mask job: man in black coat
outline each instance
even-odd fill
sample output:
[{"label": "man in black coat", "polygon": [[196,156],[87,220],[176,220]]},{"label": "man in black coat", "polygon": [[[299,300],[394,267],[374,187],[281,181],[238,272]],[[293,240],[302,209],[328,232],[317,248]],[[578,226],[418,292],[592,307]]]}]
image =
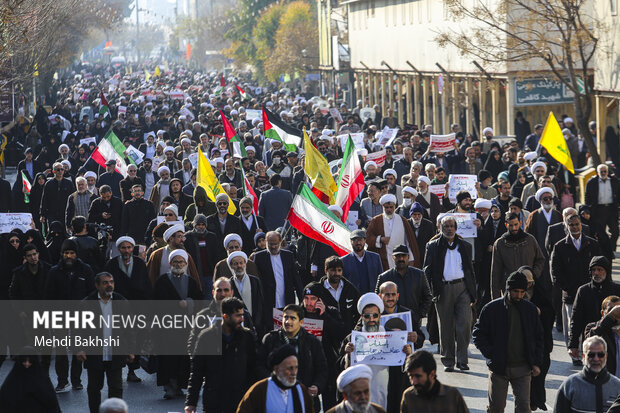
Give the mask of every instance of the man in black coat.
[{"label": "man in black coat", "polygon": [[41,222],[48,222],[48,224],[55,221],[65,222],[65,208],[67,204],[67,199],[73,191],[73,184],[67,179],[63,178],[64,174],[64,169],[61,163],[55,163],[53,167],[54,178],[49,180],[45,183],[41,200],[40,211]]},{"label": "man in black coat", "polygon": [[258,336],[261,337],[269,330],[266,326],[265,320],[272,320],[272,313],[264,314],[264,303],[262,283],[258,277],[248,274],[246,270],[248,259],[247,255],[242,251],[234,251],[227,257],[227,263],[233,275],[230,279],[230,283],[233,291],[234,296],[242,300],[246,308],[250,314]]},{"label": "man in black coat", "polygon": [[132,164],[127,166],[127,176],[123,179],[120,182],[121,199],[124,203],[132,199],[132,187],[136,185],[141,185],[144,191],[145,187],[143,181],[137,175],[138,170],[136,165]]},{"label": "man in black coat", "polygon": [[543,359],[543,330],[536,306],[524,299],[528,286],[527,276],[520,271],[516,271],[509,276],[506,283],[506,295],[492,301],[483,307],[473,332],[473,342],[487,360],[489,375],[488,411],[503,411],[506,403],[508,383],[512,385],[516,411],[530,411],[530,395],[531,377],[539,375]]},{"label": "man in black coat", "polygon": [[196,258],[194,260],[198,273],[201,277],[202,288],[206,295],[211,291],[213,284],[213,275],[215,266],[217,262],[215,257],[216,251],[215,245],[216,241],[215,234],[207,230],[207,217],[200,213],[195,215],[193,222],[193,230],[185,233],[185,237],[184,246],[189,255]]},{"label": "man in black coat", "polygon": [[110,259],[106,262],[103,270],[113,275],[115,286],[115,291],[124,297],[129,300],[149,300],[152,295],[152,285],[149,278],[147,268],[145,263],[140,257],[133,255],[134,249],[136,243],[134,239],[128,236],[122,236],[117,239],[116,246],[120,254],[119,256]]},{"label": "man in black coat", "polygon": [[569,352],[573,358],[577,358],[579,354],[579,342],[587,324],[599,320],[602,302],[607,297],[613,295],[620,296],[620,285],[612,281],[611,263],[604,256],[594,256],[590,262],[589,269],[591,276],[591,281],[581,286],[577,291],[572,311],[569,339]]},{"label": "man in black coat", "polygon": [[[555,244],[569,235],[569,230],[565,222],[570,215],[576,215],[578,211],[570,207],[564,209],[562,212],[563,221],[549,226],[547,232],[545,239],[545,248],[548,255],[550,257]],[[581,224],[582,232],[585,236],[593,237],[590,232],[590,227],[586,224],[582,222]]]},{"label": "man in black coat", "polygon": [[115,240],[119,235],[121,231],[121,225],[123,205],[122,201],[113,195],[112,189],[108,185],[104,185],[99,188],[100,197],[93,201],[90,207],[88,217],[88,222],[107,225],[113,227],[112,236]]},{"label": "man in black coat", "polygon": [[290,304],[283,308],[282,328],[269,332],[263,337],[262,344],[258,350],[257,365],[261,377],[268,377],[270,370],[268,363],[268,355],[275,349],[285,344],[291,344],[297,349],[298,368],[297,380],[306,386],[311,395],[317,396],[326,388],[328,371],[326,358],[320,341],[302,327],[304,312],[303,308],[294,304]]},{"label": "man in black coat", "polygon": [[[12,203],[11,188],[10,183],[6,180],[0,177],[0,213],[10,212],[12,207]],[[21,180],[21,176],[18,176],[17,180]]]},{"label": "man in black coat", "polygon": [[337,363],[339,352],[340,344],[351,328],[345,325],[337,306],[326,305],[326,299],[331,296],[323,284],[318,282],[312,282],[304,287],[303,307],[305,311],[305,319],[314,319],[323,321],[323,328],[321,342],[327,363],[328,373],[328,377],[326,387],[322,393],[323,409],[325,411],[336,405],[337,397],[336,379],[338,374],[338,368]]},{"label": "man in black coat", "polygon": [[106,162],[106,172],[100,175],[97,184],[100,189],[104,185],[108,185],[112,190],[114,196],[119,199],[122,197],[120,183],[123,179],[123,175],[116,171],[116,160],[111,159]]},{"label": "man in black coat", "polygon": [[129,236],[134,239],[138,244],[145,244],[145,236],[146,230],[149,224],[156,216],[154,205],[144,197],[144,187],[140,184],[136,184],[131,189],[132,200],[123,204],[122,211],[120,234]]},{"label": "man in black coat", "polygon": [[616,376],[620,373],[617,369],[617,337],[620,336],[620,331],[616,328],[620,323],[620,298],[617,296],[610,296],[605,299],[602,304],[601,319],[595,322],[589,323],[586,327],[584,335],[587,338],[594,336],[599,336],[603,338],[607,344],[607,370],[612,374]]},{"label": "man in black coat", "polygon": [[254,240],[254,237],[257,232],[266,232],[266,224],[263,218],[254,214],[253,211],[253,201],[251,197],[245,195],[239,202],[241,224],[241,233],[238,234],[242,237],[243,250],[246,254],[250,255],[256,247]]},{"label": "man in black coat", "polygon": [[411,217],[408,219],[413,229],[422,260],[424,259],[427,244],[436,233],[436,227],[432,221],[423,217],[424,209],[420,203],[414,202],[411,207]]},{"label": "man in black coat", "polygon": [[613,250],[615,251],[619,233],[618,224],[618,210],[620,191],[620,180],[614,176],[609,176],[609,170],[606,164],[597,165],[597,176],[591,178],[586,184],[585,197],[585,204],[590,207],[593,220],[601,224],[603,228],[609,227],[610,236],[610,240]]},{"label": "man in black coat", "polygon": [[[89,295],[95,288],[93,272],[90,266],[82,262],[77,256],[78,247],[74,241],[68,239],[63,242],[61,249],[61,259],[59,263],[51,268],[48,274],[45,285],[45,299],[50,300],[80,300]],[[61,351],[56,356],[55,370],[58,376],[58,384],[56,388],[56,392],[62,392],[68,390],[68,381],[69,365],[65,348],[65,352]],[[71,364],[71,381],[74,389],[82,389],[81,378],[81,364],[74,353]]]},{"label": "man in black coat", "polygon": [[[256,253],[254,257],[254,261],[259,271],[259,277],[263,286],[263,295],[265,303],[265,307],[264,314],[272,314],[274,308],[282,308],[295,302],[295,294],[300,301],[302,297],[302,285],[300,277],[296,267],[294,254],[287,250],[281,249],[281,244],[282,238],[278,232],[272,231],[266,234],[267,249]],[[267,320],[265,320],[267,329],[273,325]]]},{"label": "man in black coat", "polygon": [[27,244],[23,249],[26,262],[22,265],[14,269],[12,279],[9,290],[9,298],[12,300],[41,300],[45,298],[45,285],[48,273],[51,267],[51,265],[39,259],[39,253],[35,244]]},{"label": "man in black coat", "polygon": [[229,197],[225,193],[217,194],[216,203],[217,213],[207,217],[207,230],[215,234],[215,257],[217,262],[227,257],[227,252],[223,245],[224,239],[230,233],[241,234],[241,220],[235,216],[228,213],[229,201]]},{"label": "man in black coat", "polygon": [[[195,352],[192,361],[184,412],[195,413],[200,391],[204,382],[205,387],[202,398],[203,412],[234,413],[240,401],[247,390],[256,380],[256,367],[255,338],[249,329],[245,328],[242,324],[244,317],[244,304],[237,298],[232,297],[222,300],[222,322],[221,329],[213,326],[206,329],[199,334]],[[222,354],[218,356],[209,354],[215,344],[221,344]]]},{"label": "man in black coat", "polygon": [[[568,336],[574,300],[579,287],[589,281],[588,270],[592,257],[600,255],[601,251],[598,242],[582,233],[581,222],[578,215],[574,214],[565,219],[565,224],[569,231],[569,235],[556,243],[551,254],[551,274],[554,284],[562,290],[562,311],[563,329],[565,337],[565,343],[568,347]],[[572,359],[578,365],[582,365],[579,358]]]},{"label": "man in black coat", "polygon": [[394,250],[392,255],[395,264],[395,268],[390,269],[379,275],[374,293],[380,294],[380,287],[386,282],[392,282],[396,285],[399,292],[398,304],[406,307],[410,309],[412,313],[412,320],[414,325],[418,325],[428,312],[432,301],[432,297],[427,279],[423,271],[414,267],[408,266],[408,259],[409,255],[407,246],[399,245]]},{"label": "man in black coat", "polygon": [[[122,398],[123,389],[122,382],[122,370],[126,361],[133,361],[134,355],[107,354],[100,355],[92,354],[96,349],[86,349],[76,346],[77,360],[83,362],[88,374],[88,384],[87,388],[89,409],[91,413],[98,413],[101,400],[101,390],[104,384],[104,377],[107,376],[108,392],[108,398],[116,397]],[[112,302],[126,301],[124,297],[114,291],[114,279],[111,274],[103,272],[96,275],[95,282],[96,290],[87,296],[84,300],[88,308],[93,310],[100,309],[100,315],[107,316],[113,315]],[[102,333],[101,338],[113,338],[115,334],[111,328],[108,336],[105,335],[105,329]],[[89,301],[99,301],[100,306],[90,305]]]},{"label": "man in black coat", "polygon": [[356,304],[359,299],[360,294],[354,285],[343,276],[343,271],[344,265],[342,259],[335,255],[325,259],[325,276],[320,279],[321,284],[329,294],[326,294],[323,299],[326,306],[336,308],[340,314],[346,330],[347,331],[353,328],[359,319],[359,315],[357,311]]}]

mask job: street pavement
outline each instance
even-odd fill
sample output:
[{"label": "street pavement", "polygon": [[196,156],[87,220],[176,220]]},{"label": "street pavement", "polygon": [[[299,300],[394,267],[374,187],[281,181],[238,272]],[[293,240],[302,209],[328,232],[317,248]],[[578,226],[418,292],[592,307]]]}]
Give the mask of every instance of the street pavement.
[{"label": "street pavement", "polygon": [[[486,412],[488,388],[488,371],[484,358],[472,343],[469,347],[470,356],[469,361],[470,370],[466,372],[457,371],[450,373],[444,372],[438,354],[434,355],[439,367],[437,374],[439,380],[443,383],[458,388],[471,412]],[[148,375],[142,370],[138,370],[137,374],[144,380],[140,383],[130,383],[124,382],[123,398],[128,403],[130,412],[153,413],[184,412],[184,399],[163,400],[163,387],[156,387],[156,374]],[[554,341],[554,347],[551,357],[551,367],[546,379],[547,399],[547,406],[549,411],[553,411],[557,391],[564,379],[570,375],[578,372],[579,368],[573,367],[565,347],[563,335],[554,329],[553,333]],[[71,390],[57,395],[63,413],[84,413],[87,409],[87,377],[85,369],[82,375],[82,382],[85,388],[80,391]],[[613,266],[614,281],[620,282],[620,254],[617,253]],[[10,360],[0,366],[0,382],[4,381],[13,364]],[[514,411],[514,403],[510,388],[506,408],[507,412]],[[427,341],[424,349],[436,354],[437,346],[432,345]],[[56,385],[56,376],[53,363],[50,369],[52,384]],[[107,397],[107,384],[102,391],[102,401]],[[122,376],[126,378],[126,367]],[[7,178],[14,178],[11,173]],[[202,411],[200,406],[198,411]]]}]

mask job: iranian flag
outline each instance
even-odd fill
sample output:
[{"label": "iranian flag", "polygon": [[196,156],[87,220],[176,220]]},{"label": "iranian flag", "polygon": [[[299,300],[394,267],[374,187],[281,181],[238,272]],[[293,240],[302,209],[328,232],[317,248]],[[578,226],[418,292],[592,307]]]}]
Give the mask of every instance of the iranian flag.
[{"label": "iranian flag", "polygon": [[250,99],[249,96],[242,88],[235,84],[236,88],[238,91],[240,95],[244,100],[248,100]]},{"label": "iranian flag", "polygon": [[252,198],[253,212],[254,216],[258,215],[258,208],[259,202],[255,192],[248,181],[244,171],[243,172],[243,168],[241,168],[242,175],[244,183],[244,192],[245,196],[248,196]]},{"label": "iranian flag", "polygon": [[111,128],[103,138],[92,154],[91,157],[95,162],[104,168],[107,161],[111,159],[116,160],[116,171],[120,173],[125,177],[127,176],[127,165],[124,160],[124,152],[126,148],[115,134]]},{"label": "iranian flag", "polygon": [[292,204],[289,212],[287,218],[291,225],[303,234],[309,237],[332,247],[339,256],[344,256],[351,252],[350,235],[350,231],[312,192],[305,183],[301,183]]},{"label": "iranian flag", "polygon": [[100,93],[100,101],[101,99],[99,112],[105,119],[105,117],[110,116],[109,105],[105,96],[102,90]]},{"label": "iranian flag", "polygon": [[24,203],[29,203],[29,197],[32,187],[32,186],[29,180],[26,175],[25,171],[23,170],[22,169],[21,175],[23,188],[24,190]]},{"label": "iranian flag", "polygon": [[349,134],[346,144],[338,182],[338,190],[334,204],[339,206],[343,209],[342,220],[344,223],[347,218],[349,210],[351,206],[357,197],[364,189],[365,183],[359,159],[356,153],[354,142]]},{"label": "iranian flag", "polygon": [[268,110],[263,105],[263,123],[266,138],[277,140],[282,142],[287,151],[296,151],[301,144],[303,136],[301,131],[286,124],[275,114]]},{"label": "iranian flag", "polygon": [[236,131],[230,122],[226,117],[224,113],[220,110],[221,119],[223,124],[226,138],[231,147],[233,153],[233,157],[240,158],[247,157],[245,147]]}]

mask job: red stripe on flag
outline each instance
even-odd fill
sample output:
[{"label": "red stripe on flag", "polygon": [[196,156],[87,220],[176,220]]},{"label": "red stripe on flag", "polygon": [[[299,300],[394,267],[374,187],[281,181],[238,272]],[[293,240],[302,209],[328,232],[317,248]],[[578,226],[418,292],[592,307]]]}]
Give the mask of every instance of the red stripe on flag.
[{"label": "red stripe on flag", "polygon": [[287,219],[291,224],[295,228],[303,234],[315,240],[327,245],[331,246],[340,257],[347,255],[350,251],[345,250],[341,248],[336,244],[332,243],[319,232],[309,225],[305,220],[300,217],[295,213],[294,209],[290,209]]},{"label": "red stripe on flag", "polygon": [[328,196],[318,189],[314,187],[311,189],[314,195],[322,202],[327,205],[329,205],[329,196]]}]

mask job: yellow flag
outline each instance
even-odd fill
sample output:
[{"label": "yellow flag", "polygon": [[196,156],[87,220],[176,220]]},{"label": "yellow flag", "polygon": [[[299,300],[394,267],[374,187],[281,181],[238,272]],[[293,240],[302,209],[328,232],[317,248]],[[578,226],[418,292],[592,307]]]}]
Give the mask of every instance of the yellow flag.
[{"label": "yellow flag", "polygon": [[145,81],[149,81],[151,77],[151,74],[147,71],[149,70],[145,70]]},{"label": "yellow flag", "polygon": [[154,76],[159,77],[161,76],[161,72],[159,66],[156,66],[155,73],[154,71]]},{"label": "yellow flag", "polygon": [[337,192],[338,188],[331,173],[328,162],[325,158],[312,143],[305,130],[304,131],[304,144],[305,156],[304,167],[305,171],[312,183],[314,194],[318,190],[329,199],[329,204],[333,205],[335,201],[334,194]]},{"label": "yellow flag", "polygon": [[[202,151],[199,149],[198,157],[197,180],[197,184],[205,189],[208,197],[214,202],[216,201],[216,196],[221,193],[226,193],[219,182],[208,160]],[[229,204],[228,211],[231,215],[236,212],[236,208],[229,196]]]},{"label": "yellow flag", "polygon": [[539,144],[544,147],[553,158],[566,167],[567,170],[574,174],[574,168],[570,152],[568,148],[564,137],[557,121],[552,112],[550,112],[541,137]]}]

